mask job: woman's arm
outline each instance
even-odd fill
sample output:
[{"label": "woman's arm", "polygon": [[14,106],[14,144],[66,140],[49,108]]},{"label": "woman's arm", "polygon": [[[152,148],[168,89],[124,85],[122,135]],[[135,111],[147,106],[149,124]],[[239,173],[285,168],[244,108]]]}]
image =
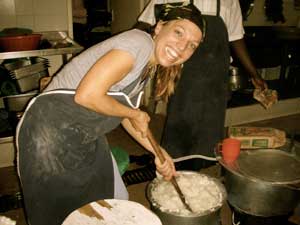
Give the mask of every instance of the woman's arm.
[{"label": "woman's arm", "polygon": [[134,110],[121,104],[117,101],[111,97],[107,95],[107,93],[111,86],[115,84],[121,80],[129,73],[133,66],[134,58],[128,53],[124,51],[118,50],[111,50],[97,61],[90,69],[81,81],[76,91],[75,98],[75,102],[85,107],[102,114],[114,116],[127,117],[134,113]]},{"label": "woman's arm", "polygon": [[241,39],[230,42],[231,45],[235,53],[242,64],[248,73],[250,74],[252,82],[255,87],[260,89],[263,90],[268,88],[266,83],[261,77],[251,59],[248,53],[248,51],[243,38]]},{"label": "woman's arm", "polygon": [[136,129],[145,135],[145,132],[148,128],[148,123],[150,119],[147,113],[139,110],[133,109],[122,104],[112,97],[107,95],[108,90],[115,84],[124,78],[131,70],[135,62],[134,57],[130,53],[120,50],[111,50],[99,59],[91,68],[81,81],[76,91],[75,98],[75,102],[89,109],[105,115],[114,116],[132,119]]},{"label": "woman's arm", "polygon": [[166,160],[164,163],[161,163],[152,146],[147,138],[142,136],[141,133],[137,132],[132,125],[130,120],[129,119],[125,119],[122,121],[122,125],[127,132],[139,143],[147,150],[154,154],[156,167],[158,172],[163,175],[166,180],[170,180],[173,176],[176,176],[176,172],[173,160],[172,159],[166,151],[160,146],[161,149],[164,156]]}]

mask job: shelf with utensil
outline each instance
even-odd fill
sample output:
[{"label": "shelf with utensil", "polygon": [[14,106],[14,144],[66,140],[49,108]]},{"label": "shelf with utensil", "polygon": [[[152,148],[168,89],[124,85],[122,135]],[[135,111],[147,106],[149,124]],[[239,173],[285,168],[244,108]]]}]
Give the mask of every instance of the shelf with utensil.
[{"label": "shelf with utensil", "polygon": [[[62,55],[62,63],[65,64],[68,60],[68,55],[75,55],[81,52],[84,48],[78,44],[71,38],[69,37],[67,32],[63,31],[50,31],[46,32],[38,32],[42,35],[39,47],[35,50],[0,52],[0,62],[3,61],[8,60],[6,65],[10,68],[5,68],[10,71],[9,75],[16,83],[18,93],[0,97],[0,108],[2,113],[0,119],[0,121],[5,121],[9,124],[10,132],[0,132],[0,144],[7,143],[12,143],[15,124],[20,115],[18,111],[23,111],[24,107],[29,100],[38,93],[39,78],[50,75],[48,73],[48,67],[50,67],[50,62],[46,59],[41,57],[58,55]],[[10,61],[9,59],[19,59]]]},{"label": "shelf with utensil", "polygon": [[78,44],[72,39],[68,36],[67,32],[63,31],[51,31],[47,32],[40,32],[41,35],[42,33],[41,43],[38,49],[36,50],[20,51],[4,52],[0,52],[0,60],[26,57],[41,56],[62,55],[63,59],[63,62],[66,63],[68,54],[72,54],[73,55],[78,53],[82,51],[83,47]]}]

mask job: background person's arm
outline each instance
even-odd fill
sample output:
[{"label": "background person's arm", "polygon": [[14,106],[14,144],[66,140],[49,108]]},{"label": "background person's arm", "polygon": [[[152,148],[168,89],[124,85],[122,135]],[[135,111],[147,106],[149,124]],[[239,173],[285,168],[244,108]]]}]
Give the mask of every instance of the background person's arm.
[{"label": "background person's arm", "polygon": [[229,37],[230,45],[239,62],[250,76],[252,82],[255,88],[263,89],[267,88],[266,82],[262,79],[250,57],[244,38],[243,38],[245,31],[244,31],[242,15],[240,4],[238,0],[232,0],[232,3],[229,9],[228,14],[225,20],[225,23],[228,31]]},{"label": "background person's arm", "polygon": [[251,59],[246,46],[244,39],[243,38],[241,39],[230,42],[230,44],[233,50],[239,61],[250,76],[252,82],[255,87],[255,88],[262,89],[267,89],[267,85],[266,83],[261,77]]}]

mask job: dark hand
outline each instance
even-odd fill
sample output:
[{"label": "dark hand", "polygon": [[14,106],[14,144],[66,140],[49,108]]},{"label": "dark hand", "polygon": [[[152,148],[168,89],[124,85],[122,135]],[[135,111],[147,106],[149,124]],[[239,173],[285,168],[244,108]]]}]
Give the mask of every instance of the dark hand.
[{"label": "dark hand", "polygon": [[264,90],[269,88],[268,87],[266,83],[261,77],[257,76],[258,77],[251,78],[252,83],[256,89]]}]

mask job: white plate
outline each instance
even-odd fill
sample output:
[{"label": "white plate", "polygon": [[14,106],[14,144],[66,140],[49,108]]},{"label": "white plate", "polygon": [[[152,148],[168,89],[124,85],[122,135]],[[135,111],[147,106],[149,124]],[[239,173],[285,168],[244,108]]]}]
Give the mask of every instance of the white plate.
[{"label": "white plate", "polygon": [[104,200],[95,201],[88,204],[72,212],[65,220],[62,225],[142,225],[162,225],[160,219],[151,211],[142,205],[136,202],[123,200],[109,199]]}]

